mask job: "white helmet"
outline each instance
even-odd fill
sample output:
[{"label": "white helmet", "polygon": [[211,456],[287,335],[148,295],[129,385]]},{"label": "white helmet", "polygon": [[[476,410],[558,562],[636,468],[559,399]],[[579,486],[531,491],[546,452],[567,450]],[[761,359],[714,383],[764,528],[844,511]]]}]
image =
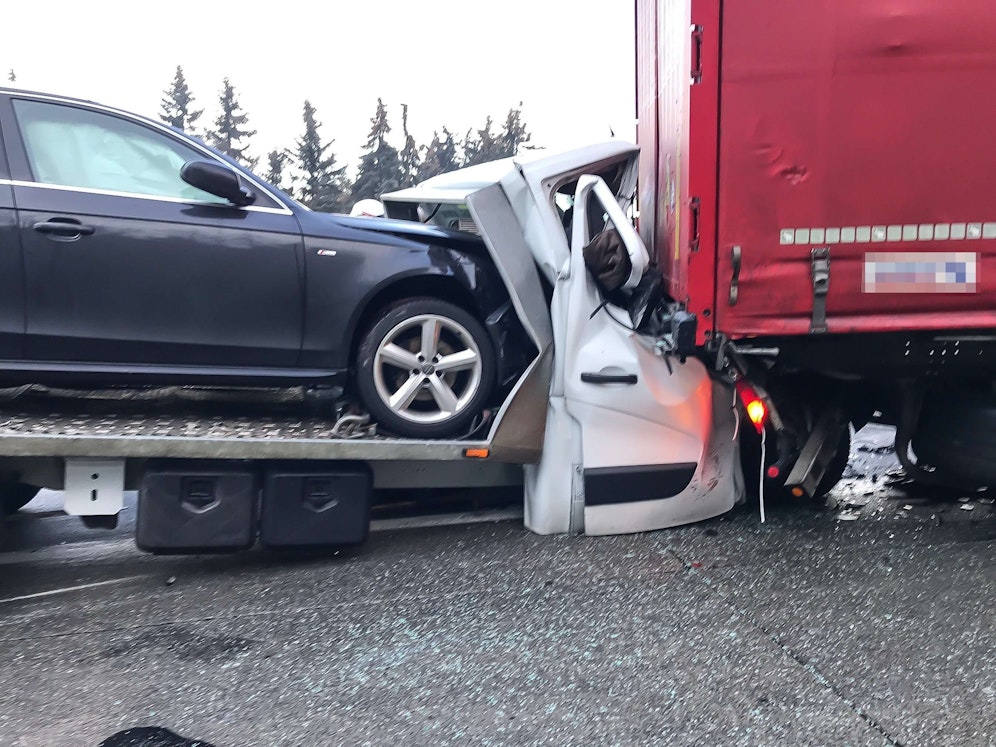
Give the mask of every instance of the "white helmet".
[{"label": "white helmet", "polygon": [[385,213],[383,204],[379,200],[369,198],[358,201],[353,207],[350,213],[351,216],[374,217],[383,217]]}]

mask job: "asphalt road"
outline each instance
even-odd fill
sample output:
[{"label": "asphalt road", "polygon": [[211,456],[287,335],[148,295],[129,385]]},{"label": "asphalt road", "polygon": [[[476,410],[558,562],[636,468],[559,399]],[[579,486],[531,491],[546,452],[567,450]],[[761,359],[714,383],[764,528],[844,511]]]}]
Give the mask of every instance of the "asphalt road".
[{"label": "asphalt road", "polygon": [[36,502],[14,524],[0,566],[0,745],[94,745],[126,728],[157,725],[220,747],[251,745],[599,745],[603,744],[742,745],[986,745],[996,741],[996,673],[992,560],[996,546],[996,517],[987,496],[918,491],[895,477],[888,429],[869,427],[856,443],[849,473],[828,504],[770,506],[765,526],[747,508],[717,520],[676,530],[612,538],[534,537],[516,519],[420,528],[381,528],[362,549],[329,557],[296,558],[256,552],[224,557],[152,557],[138,553],[128,539],[129,519],[114,531],[93,532],[52,511],[53,495]]}]

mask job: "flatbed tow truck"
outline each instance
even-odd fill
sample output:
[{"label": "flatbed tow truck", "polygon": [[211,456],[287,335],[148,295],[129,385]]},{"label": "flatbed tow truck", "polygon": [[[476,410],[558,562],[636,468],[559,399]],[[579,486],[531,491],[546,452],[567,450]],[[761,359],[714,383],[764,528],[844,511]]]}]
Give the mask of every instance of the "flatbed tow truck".
[{"label": "flatbed tow truck", "polygon": [[260,542],[269,547],[334,546],[360,543],[367,537],[372,491],[376,488],[433,488],[523,485],[525,525],[540,534],[576,532],[611,534],[649,530],[708,518],[729,510],[742,493],[735,435],[739,424],[732,382],[693,358],[677,355],[668,339],[639,334],[622,318],[627,311],[606,302],[585,263],[584,250],[594,236],[591,215],[609,216],[631,261],[630,289],[642,278],[650,256],[624,211],[632,199],[639,150],[628,143],[612,142],[560,154],[501,161],[448,174],[384,198],[388,216],[474,230],[482,236],[510,294],[515,312],[538,352],[498,409],[487,413],[462,439],[424,441],[385,437],[353,403],[303,390],[119,389],[80,392],[34,386],[8,391],[0,404],[0,471],[15,483],[64,490],[64,510],[93,526],[114,526],[126,489],[139,490],[136,540],[141,549],[163,553],[236,551]]},{"label": "flatbed tow truck", "polygon": [[[125,390],[78,391],[28,387],[11,393],[0,409],[0,456],[8,473],[14,473],[26,484],[64,490],[64,509],[94,528],[114,528],[125,490],[143,490],[143,479],[158,467],[213,481],[181,480],[176,505],[186,507],[175,517],[182,524],[219,512],[213,519],[226,526],[234,506],[215,479],[228,473],[261,476],[260,468],[280,466],[310,476],[313,482],[299,497],[321,516],[341,500],[352,534],[348,536],[332,531],[329,544],[354,544],[366,538],[370,490],[491,487],[522,484],[522,469],[518,464],[495,460],[495,455],[522,456],[521,448],[503,449],[487,439],[420,441],[379,435],[367,416],[351,414],[325,416],[297,390],[213,391],[190,387]],[[257,532],[249,525],[237,534],[241,541],[187,545],[173,524],[161,531],[175,535],[175,543],[162,538],[147,547],[155,551],[235,550],[251,545]],[[339,497],[319,477],[340,475],[343,470],[369,472],[369,490]],[[141,532],[159,537],[161,529],[143,520]],[[312,532],[304,544],[326,544]]]}]

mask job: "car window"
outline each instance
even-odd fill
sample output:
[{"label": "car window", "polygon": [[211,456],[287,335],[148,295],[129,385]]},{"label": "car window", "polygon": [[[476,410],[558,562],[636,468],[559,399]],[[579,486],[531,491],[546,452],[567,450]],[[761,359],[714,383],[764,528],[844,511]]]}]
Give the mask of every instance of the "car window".
[{"label": "car window", "polygon": [[48,184],[225,204],[225,200],[185,183],[179,176],[180,169],[188,160],[205,158],[202,153],[150,128],[116,116],[70,106],[27,100],[15,100],[13,104],[32,172],[36,181]]}]

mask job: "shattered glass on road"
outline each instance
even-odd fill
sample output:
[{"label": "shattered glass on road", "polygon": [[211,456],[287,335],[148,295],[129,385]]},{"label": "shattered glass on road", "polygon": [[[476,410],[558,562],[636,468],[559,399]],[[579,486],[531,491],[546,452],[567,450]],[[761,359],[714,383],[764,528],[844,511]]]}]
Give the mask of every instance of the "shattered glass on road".
[{"label": "shattered glass on road", "polygon": [[683,529],[620,537],[538,537],[513,520],[375,532],[364,548],[330,557],[290,557],[258,552],[226,557],[147,557],[130,548],[123,530],[85,539],[62,528],[59,517],[23,518],[25,524],[52,522],[61,532],[34,546],[0,554],[0,743],[7,745],[94,745],[129,728],[156,726],[218,746],[318,744],[505,745],[509,744],[986,745],[996,740],[996,672],[992,564],[996,534],[986,495],[941,494],[906,485],[895,470],[889,430],[873,427],[858,434],[850,471],[830,501],[769,506],[767,525],[760,525],[752,508]]}]

